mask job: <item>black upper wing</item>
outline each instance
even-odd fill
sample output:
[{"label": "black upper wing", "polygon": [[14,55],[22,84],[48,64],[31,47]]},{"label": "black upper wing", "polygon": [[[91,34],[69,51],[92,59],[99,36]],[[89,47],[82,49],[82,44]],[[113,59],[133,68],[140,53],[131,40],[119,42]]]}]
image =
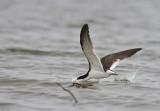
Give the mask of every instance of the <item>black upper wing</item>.
[{"label": "black upper wing", "polygon": [[137,52],[141,50],[143,48],[134,48],[136,49],[131,49],[119,52],[111,54],[101,58],[101,62],[103,66],[104,71],[107,71],[109,68],[110,70],[110,68],[113,64],[114,63],[119,59],[120,60],[122,60],[129,57],[133,55]]}]

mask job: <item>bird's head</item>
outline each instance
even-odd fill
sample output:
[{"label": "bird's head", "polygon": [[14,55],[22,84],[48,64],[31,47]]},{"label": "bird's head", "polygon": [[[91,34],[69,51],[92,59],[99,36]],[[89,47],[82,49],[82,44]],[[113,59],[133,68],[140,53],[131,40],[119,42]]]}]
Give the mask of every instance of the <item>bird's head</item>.
[{"label": "bird's head", "polygon": [[72,83],[80,83],[84,82],[84,79],[82,79],[74,78],[73,80],[72,78]]},{"label": "bird's head", "polygon": [[75,83],[82,83],[90,78],[88,78],[89,72],[89,70],[87,73],[81,76],[80,76],[77,78],[72,79],[72,82]]}]

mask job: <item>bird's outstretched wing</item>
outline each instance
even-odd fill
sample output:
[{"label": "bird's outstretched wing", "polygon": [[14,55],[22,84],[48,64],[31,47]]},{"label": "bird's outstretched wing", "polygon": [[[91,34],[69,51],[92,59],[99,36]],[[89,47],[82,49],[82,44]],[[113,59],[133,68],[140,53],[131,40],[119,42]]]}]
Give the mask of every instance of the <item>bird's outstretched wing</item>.
[{"label": "bird's outstretched wing", "polygon": [[82,28],[80,35],[80,43],[82,48],[82,52],[83,51],[85,55],[88,60],[89,64],[89,70],[103,71],[104,72],[102,65],[99,58],[98,58],[93,49],[93,45],[89,34],[89,29],[88,24],[85,24]]},{"label": "bird's outstretched wing", "polygon": [[118,66],[119,61],[129,57],[133,55],[137,52],[141,50],[143,48],[134,48],[136,49],[131,49],[119,52],[111,54],[101,58],[101,62],[103,66],[104,71],[106,71],[110,69],[113,70],[116,66],[117,64]]}]

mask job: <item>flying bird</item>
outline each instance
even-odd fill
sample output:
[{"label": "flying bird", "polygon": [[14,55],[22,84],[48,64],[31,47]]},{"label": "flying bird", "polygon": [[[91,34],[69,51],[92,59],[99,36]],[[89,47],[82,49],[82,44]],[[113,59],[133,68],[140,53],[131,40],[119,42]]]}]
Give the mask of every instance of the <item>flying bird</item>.
[{"label": "flying bird", "polygon": [[88,24],[86,24],[82,27],[80,35],[80,42],[82,50],[88,61],[89,65],[89,69],[87,73],[83,75],[73,79],[72,82],[75,83],[81,83],[90,79],[95,79],[100,80],[98,79],[106,78],[112,75],[118,75],[113,69],[117,66],[120,61],[126,58],[130,57],[136,53],[137,52],[141,50],[143,48],[136,48],[123,51],[111,54],[105,56],[100,59],[96,54],[94,51],[93,45],[89,34],[89,29]]}]

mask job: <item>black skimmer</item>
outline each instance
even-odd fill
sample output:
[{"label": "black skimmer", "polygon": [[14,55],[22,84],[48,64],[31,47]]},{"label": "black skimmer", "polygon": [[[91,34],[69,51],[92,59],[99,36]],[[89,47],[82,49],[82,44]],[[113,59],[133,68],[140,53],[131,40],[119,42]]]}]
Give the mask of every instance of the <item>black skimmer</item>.
[{"label": "black skimmer", "polygon": [[89,65],[89,69],[87,73],[83,75],[73,79],[72,82],[75,83],[81,83],[90,79],[96,79],[98,80],[102,78],[106,78],[112,75],[118,75],[117,73],[112,70],[117,66],[117,65],[120,61],[133,55],[137,52],[141,50],[143,48],[136,48],[123,51],[115,53],[105,56],[100,59],[99,58],[96,54],[93,49],[93,45],[89,34],[89,29],[88,24],[86,24],[82,27],[80,35],[80,42],[82,50],[88,61]]}]

